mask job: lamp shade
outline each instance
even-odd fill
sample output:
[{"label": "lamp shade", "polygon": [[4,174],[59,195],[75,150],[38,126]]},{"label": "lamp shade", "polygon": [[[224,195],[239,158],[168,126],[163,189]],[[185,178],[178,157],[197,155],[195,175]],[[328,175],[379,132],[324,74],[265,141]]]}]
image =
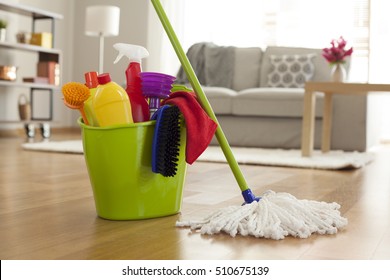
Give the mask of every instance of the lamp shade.
[{"label": "lamp shade", "polygon": [[115,6],[97,5],[99,6],[90,6],[86,8],[85,27],[85,34],[89,36],[102,36],[106,37],[113,36],[117,36],[119,33],[120,8]]}]

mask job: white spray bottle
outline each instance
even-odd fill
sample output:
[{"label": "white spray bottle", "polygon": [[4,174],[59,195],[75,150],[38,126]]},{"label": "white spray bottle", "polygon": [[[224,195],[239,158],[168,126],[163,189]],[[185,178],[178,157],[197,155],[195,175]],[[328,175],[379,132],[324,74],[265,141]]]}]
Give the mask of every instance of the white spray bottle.
[{"label": "white spray bottle", "polygon": [[141,46],[122,43],[117,43],[112,46],[118,51],[118,55],[113,64],[117,63],[124,55],[128,58],[130,62],[125,72],[126,80],[126,91],[129,97],[131,105],[133,118],[134,122],[141,122],[148,121],[150,116],[149,107],[146,98],[142,94],[142,88],[140,75],[141,69],[141,63],[142,59],[149,56],[149,52],[145,48]]}]

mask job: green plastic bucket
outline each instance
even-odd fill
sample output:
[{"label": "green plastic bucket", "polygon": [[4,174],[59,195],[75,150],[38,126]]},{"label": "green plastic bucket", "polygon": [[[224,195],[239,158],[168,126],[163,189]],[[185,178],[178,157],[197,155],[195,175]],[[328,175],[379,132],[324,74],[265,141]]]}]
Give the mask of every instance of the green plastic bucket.
[{"label": "green plastic bucket", "polygon": [[183,188],[186,173],[185,150],[185,126],[182,125],[181,134],[180,153],[177,174],[173,177],[165,177],[151,171],[151,157],[152,142],[155,125],[155,121],[106,127],[94,127],[85,125],[80,117],[78,122],[82,130],[83,146],[85,159],[94,196],[96,210],[99,217],[112,220],[136,220],[166,216],[178,213],[181,207]]}]

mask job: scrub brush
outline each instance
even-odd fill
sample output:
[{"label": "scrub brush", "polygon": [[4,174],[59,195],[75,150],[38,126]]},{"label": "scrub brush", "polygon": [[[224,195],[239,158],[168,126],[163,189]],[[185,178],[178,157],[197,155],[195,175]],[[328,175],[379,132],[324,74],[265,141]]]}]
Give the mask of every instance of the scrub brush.
[{"label": "scrub brush", "polygon": [[155,173],[159,173],[166,177],[173,177],[176,175],[179,157],[180,135],[180,109],[176,106],[164,105],[157,110],[153,115],[151,119],[156,120],[156,124],[154,132],[152,148],[152,171]]},{"label": "scrub brush", "polygon": [[70,82],[65,84],[62,88],[62,92],[64,97],[64,104],[71,109],[78,109],[80,112],[83,119],[84,124],[89,125],[84,109],[84,103],[90,96],[90,92],[89,88],[85,85],[81,83],[75,82]]}]

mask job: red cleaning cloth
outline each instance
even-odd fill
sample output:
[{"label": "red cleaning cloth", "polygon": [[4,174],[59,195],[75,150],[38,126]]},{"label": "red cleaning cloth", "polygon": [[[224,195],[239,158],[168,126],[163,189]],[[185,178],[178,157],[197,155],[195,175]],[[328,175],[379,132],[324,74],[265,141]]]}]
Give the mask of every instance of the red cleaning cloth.
[{"label": "red cleaning cloth", "polygon": [[210,118],[197,101],[195,93],[191,92],[179,91],[173,93],[166,99],[161,104],[169,104],[178,106],[185,119],[187,140],[186,149],[186,162],[191,165],[204,151],[208,146],[217,128],[217,123]]}]

